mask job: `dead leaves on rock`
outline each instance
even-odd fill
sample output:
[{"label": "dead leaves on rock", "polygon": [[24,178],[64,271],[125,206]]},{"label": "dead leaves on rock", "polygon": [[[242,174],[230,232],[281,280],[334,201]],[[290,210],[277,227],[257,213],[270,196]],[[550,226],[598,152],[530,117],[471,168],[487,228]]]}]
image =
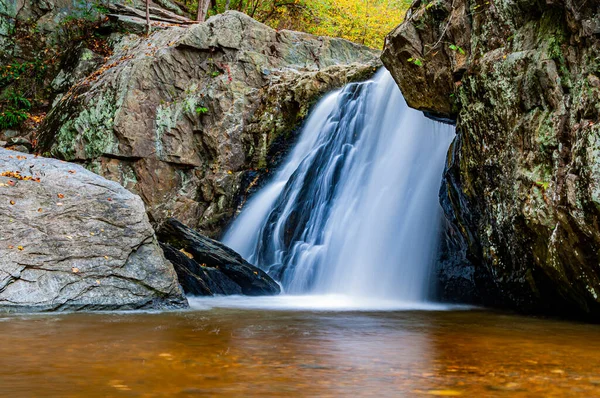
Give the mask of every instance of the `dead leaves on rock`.
[{"label": "dead leaves on rock", "polygon": [[21,175],[20,171],[6,171],[1,173],[0,172],[0,176],[4,177],[13,178],[22,181],[28,181],[41,182],[40,177],[26,176]]}]

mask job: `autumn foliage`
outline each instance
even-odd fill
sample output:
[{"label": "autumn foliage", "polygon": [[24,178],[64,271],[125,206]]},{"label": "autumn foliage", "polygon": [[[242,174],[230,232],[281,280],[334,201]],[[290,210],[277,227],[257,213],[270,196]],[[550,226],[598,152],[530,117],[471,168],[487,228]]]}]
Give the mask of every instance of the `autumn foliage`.
[{"label": "autumn foliage", "polygon": [[[285,29],[302,31],[317,35],[339,37],[375,48],[381,48],[385,35],[402,21],[411,0],[274,0],[230,0],[229,9],[241,11],[262,22],[276,29]],[[225,11],[227,0],[218,0],[209,11],[209,16]]]}]

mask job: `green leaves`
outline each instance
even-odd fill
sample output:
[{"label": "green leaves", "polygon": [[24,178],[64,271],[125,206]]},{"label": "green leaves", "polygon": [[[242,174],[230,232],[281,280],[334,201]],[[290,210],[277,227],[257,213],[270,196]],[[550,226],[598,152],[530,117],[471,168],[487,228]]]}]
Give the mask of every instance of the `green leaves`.
[{"label": "green leaves", "polygon": [[456,51],[463,55],[465,55],[465,53],[464,49],[459,46],[458,46],[454,44],[450,44],[449,47],[451,50]]},{"label": "green leaves", "polygon": [[199,106],[199,107],[195,108],[197,109],[195,110],[198,115],[200,115],[208,113],[208,108]]},{"label": "green leaves", "polygon": [[416,65],[420,67],[424,66],[423,65],[423,61],[418,58],[412,58],[412,57],[407,60],[407,61]]}]

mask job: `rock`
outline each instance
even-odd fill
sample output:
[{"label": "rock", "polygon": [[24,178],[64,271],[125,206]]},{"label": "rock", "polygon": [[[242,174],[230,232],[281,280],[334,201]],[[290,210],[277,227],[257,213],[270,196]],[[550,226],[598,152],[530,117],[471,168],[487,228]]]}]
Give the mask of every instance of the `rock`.
[{"label": "rock", "polygon": [[14,137],[8,139],[8,144],[17,146],[17,145],[26,147],[29,151],[32,147],[32,145],[28,138],[22,137]]},{"label": "rock", "polygon": [[[379,65],[378,52],[347,41],[282,30],[276,31],[238,12],[232,11],[210,18],[206,23],[167,28],[153,33],[150,37],[126,36],[116,43],[113,55],[100,70],[81,80],[50,111],[39,133],[39,149],[62,159],[76,162],[140,195],[145,202],[152,221],[159,223],[172,216],[208,236],[218,236],[244,200],[247,188],[268,174],[278,158],[294,140],[294,134],[311,107],[322,95],[350,81],[367,79]],[[248,175],[258,172],[257,178],[249,179]]]},{"label": "rock", "polygon": [[21,152],[22,153],[29,154],[29,148],[23,145],[12,145],[7,148],[13,151]]},{"label": "rock", "polygon": [[[577,2],[570,0],[518,1],[479,3],[469,0],[443,0],[436,2],[415,1],[405,23],[388,36],[382,59],[391,71],[410,105],[419,109],[456,120],[457,136],[449,151],[441,198],[448,223],[445,259],[440,268],[444,292],[468,291],[473,286],[471,298],[489,305],[515,308],[525,312],[561,314],[597,319],[600,312],[600,141],[600,68],[600,40],[594,27],[600,20],[599,2]],[[408,58],[420,58],[421,66],[408,62]]]},{"label": "rock", "polygon": [[74,83],[90,74],[98,68],[104,61],[103,57],[86,48],[80,48],[67,56],[62,65],[62,67],[51,83],[51,89],[58,93],[67,91]]},{"label": "rock", "polygon": [[11,138],[18,137],[16,136],[20,135],[20,132],[14,130],[6,129],[8,130],[3,130],[0,136],[1,136],[3,140],[7,140]]},{"label": "rock", "polygon": [[263,295],[271,295],[280,293],[280,286],[263,271],[247,262],[235,251],[216,241],[201,235],[174,219],[169,219],[158,229],[158,236],[166,256],[174,265],[185,293],[196,295],[233,294],[243,294],[252,296]]},{"label": "rock", "polygon": [[0,311],[116,310],[181,308],[188,306],[172,266],[164,257],[146,215],[141,199],[115,183],[94,174],[77,165],[0,149],[0,197],[0,223],[2,230],[0,237]]}]

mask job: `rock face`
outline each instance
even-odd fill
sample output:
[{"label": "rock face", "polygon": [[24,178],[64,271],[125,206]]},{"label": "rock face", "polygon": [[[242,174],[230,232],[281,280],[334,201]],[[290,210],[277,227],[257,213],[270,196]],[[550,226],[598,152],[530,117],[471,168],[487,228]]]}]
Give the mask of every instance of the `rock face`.
[{"label": "rock face", "polygon": [[514,307],[526,311],[576,314],[593,317],[600,313],[600,8],[597,1],[551,0],[541,1],[524,0],[485,2],[467,0],[442,0],[434,2],[415,1],[405,23],[389,35],[382,59],[391,71],[411,106],[448,118],[456,118],[458,136],[450,148],[441,198],[448,222],[447,258],[441,269],[445,292],[474,293],[483,303]]},{"label": "rock face", "polygon": [[158,223],[172,216],[210,236],[217,236],[234,213],[249,186],[255,185],[258,177],[267,173],[279,151],[294,139],[293,134],[313,103],[323,94],[348,82],[368,78],[379,65],[376,51],[339,39],[332,39],[288,31],[276,31],[240,13],[231,11],[212,18],[204,24],[174,27],[155,32],[149,38],[130,35],[123,38],[115,45],[114,54],[99,70],[76,84],[49,113],[40,132],[40,151],[67,160],[82,163],[89,169],[119,183],[141,196],[147,206],[151,220]]},{"label": "rock face", "polygon": [[0,149],[0,307],[0,311],[124,310],[129,309],[158,309],[187,307],[187,303],[172,265],[164,258],[146,214],[142,200],[117,184],[92,173],[77,165]]},{"label": "rock face", "polygon": [[238,253],[218,242],[197,233],[174,219],[169,219],[160,228],[158,234],[165,255],[173,264],[186,293],[194,295],[220,295],[243,294],[252,296],[263,295],[271,295],[280,293],[280,286],[264,272],[245,261]]}]

